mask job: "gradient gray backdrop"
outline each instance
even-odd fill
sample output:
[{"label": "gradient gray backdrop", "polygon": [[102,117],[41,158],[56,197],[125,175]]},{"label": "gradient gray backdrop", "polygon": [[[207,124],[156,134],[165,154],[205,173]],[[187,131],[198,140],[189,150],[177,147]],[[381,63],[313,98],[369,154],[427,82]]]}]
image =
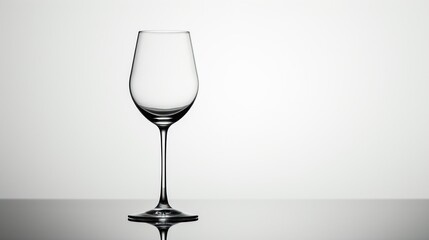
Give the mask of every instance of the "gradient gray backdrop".
[{"label": "gradient gray backdrop", "polygon": [[193,198],[429,198],[429,1],[232,1],[228,0],[206,1],[197,0],[175,1],[154,0],[88,1],[24,1],[0,0],[0,198],[157,198],[159,185],[159,137],[157,129],[138,112],[129,95],[128,80],[138,29],[175,29],[191,31],[200,82],[200,91],[194,106],[184,118],[170,129],[168,155],[168,182],[171,199]]}]

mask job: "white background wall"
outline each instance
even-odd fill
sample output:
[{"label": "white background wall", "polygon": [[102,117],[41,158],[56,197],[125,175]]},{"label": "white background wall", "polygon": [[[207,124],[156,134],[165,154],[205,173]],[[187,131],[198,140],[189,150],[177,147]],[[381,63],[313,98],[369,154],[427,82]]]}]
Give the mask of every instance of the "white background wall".
[{"label": "white background wall", "polygon": [[227,0],[207,1],[196,0],[176,1],[150,0],[94,1],[23,1],[1,0],[0,5],[0,198],[157,198],[159,185],[159,136],[156,128],[140,114],[129,97],[128,80],[137,32],[142,29],[178,29],[191,31],[200,80],[200,92],[194,106],[184,118],[170,129],[168,155],[169,194],[172,199],[191,198],[429,198],[429,1],[234,1]]}]

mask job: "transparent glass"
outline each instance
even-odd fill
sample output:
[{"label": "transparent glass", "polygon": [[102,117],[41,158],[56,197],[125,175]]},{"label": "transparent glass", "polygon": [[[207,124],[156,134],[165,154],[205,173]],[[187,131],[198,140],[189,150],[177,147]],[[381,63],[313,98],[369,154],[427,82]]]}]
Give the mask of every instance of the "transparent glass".
[{"label": "transparent glass", "polygon": [[198,79],[190,35],[189,31],[140,31],[138,34],[130,78],[130,93],[135,104],[142,114],[159,128],[161,139],[161,191],[158,205],[153,209],[143,213],[128,216],[129,220],[136,221],[157,221],[161,220],[176,221],[189,221],[196,220],[199,216],[187,214],[172,208],[168,202],[167,193],[166,170],[166,153],[167,133],[170,126],[184,116],[191,107],[194,102],[198,92]]}]

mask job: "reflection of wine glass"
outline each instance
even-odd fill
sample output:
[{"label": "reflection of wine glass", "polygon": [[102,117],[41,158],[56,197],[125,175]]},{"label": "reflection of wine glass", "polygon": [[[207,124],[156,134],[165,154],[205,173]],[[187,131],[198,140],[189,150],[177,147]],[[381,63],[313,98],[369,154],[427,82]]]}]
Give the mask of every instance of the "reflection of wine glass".
[{"label": "reflection of wine glass", "polygon": [[160,240],[167,240],[167,236],[168,230],[176,223],[168,222],[166,223],[162,222],[158,222],[156,223],[152,223],[152,225],[156,227],[158,230],[160,234]]},{"label": "reflection of wine glass", "polygon": [[167,234],[169,229],[173,226],[181,222],[179,221],[172,222],[166,221],[159,221],[155,222],[146,222],[149,224],[156,227],[158,229],[160,236],[160,240],[167,240]]},{"label": "reflection of wine glass", "polygon": [[166,180],[166,148],[167,132],[170,126],[184,116],[192,105],[197,95],[198,89],[198,79],[189,31],[140,31],[138,34],[133,63],[131,71],[130,82],[130,90],[133,101],[142,114],[159,128],[161,137],[161,192],[159,202],[155,209],[139,214],[128,216],[130,220],[137,221],[157,221],[161,219],[165,219],[169,221],[190,221],[198,219],[198,215],[189,215],[174,209],[169,205],[167,197]]}]

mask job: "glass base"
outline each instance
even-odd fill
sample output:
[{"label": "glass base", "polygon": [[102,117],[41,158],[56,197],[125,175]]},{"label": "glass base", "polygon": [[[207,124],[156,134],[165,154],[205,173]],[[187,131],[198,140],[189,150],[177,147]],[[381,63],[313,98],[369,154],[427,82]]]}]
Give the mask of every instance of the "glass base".
[{"label": "glass base", "polygon": [[128,215],[128,220],[130,221],[143,222],[177,222],[194,221],[198,220],[198,215],[193,215],[184,213],[178,210],[176,210],[172,208],[156,208],[146,212],[137,214]]}]

